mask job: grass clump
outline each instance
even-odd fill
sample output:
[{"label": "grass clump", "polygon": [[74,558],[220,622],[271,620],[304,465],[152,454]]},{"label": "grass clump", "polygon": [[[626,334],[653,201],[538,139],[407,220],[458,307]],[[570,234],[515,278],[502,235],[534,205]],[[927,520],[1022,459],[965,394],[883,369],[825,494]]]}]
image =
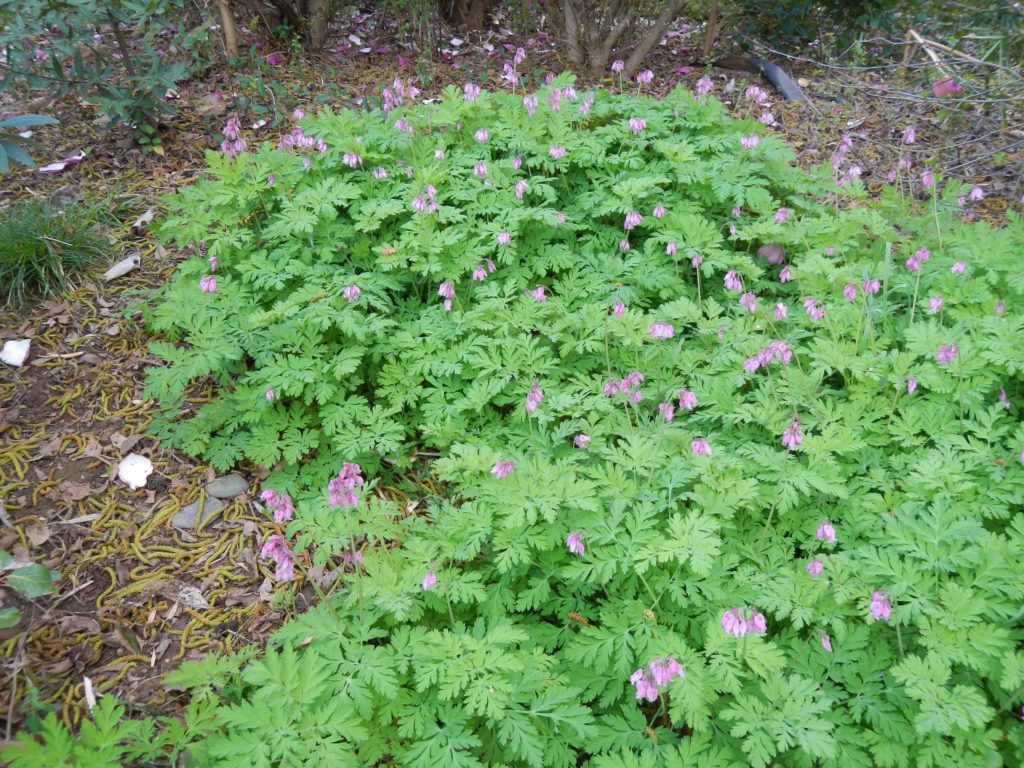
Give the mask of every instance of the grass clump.
[{"label": "grass clump", "polygon": [[71,288],[76,277],[98,261],[104,252],[105,243],[97,227],[97,214],[91,207],[78,204],[59,211],[49,202],[36,200],[14,204],[0,219],[0,296],[6,309],[21,309],[34,298],[57,298]]}]

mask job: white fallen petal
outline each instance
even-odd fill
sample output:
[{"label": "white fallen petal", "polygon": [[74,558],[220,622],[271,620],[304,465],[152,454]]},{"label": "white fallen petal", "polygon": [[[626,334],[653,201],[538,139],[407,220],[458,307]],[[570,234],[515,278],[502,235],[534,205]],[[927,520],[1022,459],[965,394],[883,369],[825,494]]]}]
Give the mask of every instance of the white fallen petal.
[{"label": "white fallen petal", "polygon": [[18,135],[22,138],[26,139],[30,139],[35,133],[31,130],[26,130],[18,133]]},{"label": "white fallen petal", "polygon": [[10,340],[4,343],[2,350],[0,350],[0,361],[8,365],[15,367],[19,367],[23,365],[28,356],[31,342],[27,339],[21,340]]},{"label": "white fallen petal", "polygon": [[358,46],[362,45],[362,40],[356,34],[350,34],[347,39],[354,45]]},{"label": "white fallen petal", "polygon": [[450,44],[453,46],[458,47],[462,45],[464,41],[462,39],[455,37],[454,37],[450,40]]},{"label": "white fallen petal", "polygon": [[85,158],[85,154],[82,150],[77,153],[66,158],[62,161],[49,164],[38,169],[40,173],[49,174],[56,174],[62,172],[68,168],[78,164]]},{"label": "white fallen petal", "polygon": [[152,462],[147,458],[138,454],[131,453],[123,458],[118,466],[118,478],[124,482],[133,490],[144,487],[148,477],[153,471]]},{"label": "white fallen petal", "polygon": [[89,677],[83,677],[83,689],[87,705],[90,711],[92,711],[96,705],[96,698],[92,682]]},{"label": "white fallen petal", "polygon": [[363,54],[369,53],[372,51],[372,47],[365,47],[359,49],[361,53],[365,53]]}]

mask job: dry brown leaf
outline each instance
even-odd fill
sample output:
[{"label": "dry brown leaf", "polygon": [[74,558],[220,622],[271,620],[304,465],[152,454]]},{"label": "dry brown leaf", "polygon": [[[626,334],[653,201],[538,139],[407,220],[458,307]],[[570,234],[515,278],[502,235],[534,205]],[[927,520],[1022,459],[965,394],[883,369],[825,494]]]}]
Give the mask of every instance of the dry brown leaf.
[{"label": "dry brown leaf", "polygon": [[25,527],[24,531],[27,537],[32,544],[37,547],[45,543],[50,539],[52,534],[48,526],[44,523],[35,523]]},{"label": "dry brown leaf", "polygon": [[142,434],[135,434],[126,436],[118,432],[114,432],[110,437],[110,442],[119,453],[123,455],[131,450],[139,442],[146,436]]},{"label": "dry brown leaf", "polygon": [[90,485],[86,483],[63,482],[58,488],[60,498],[66,501],[75,502],[80,501],[91,496],[93,491]]},{"label": "dry brown leaf", "polygon": [[94,635],[99,635],[101,631],[99,623],[93,617],[68,614],[57,619],[57,623],[62,632],[69,634],[73,634],[79,632],[84,632]]}]

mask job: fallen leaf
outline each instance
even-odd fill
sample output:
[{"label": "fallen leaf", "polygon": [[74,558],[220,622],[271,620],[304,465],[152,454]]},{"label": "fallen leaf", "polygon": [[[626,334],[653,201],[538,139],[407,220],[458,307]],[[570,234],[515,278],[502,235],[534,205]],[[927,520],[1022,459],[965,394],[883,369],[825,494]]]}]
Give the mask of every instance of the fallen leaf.
[{"label": "fallen leaf", "polygon": [[128,452],[140,441],[145,437],[141,434],[136,434],[125,436],[118,432],[114,432],[110,437],[110,442],[119,453],[123,455]]},{"label": "fallen leaf", "polygon": [[147,224],[153,221],[155,214],[154,208],[149,208],[133,222],[132,227],[133,230],[138,230],[143,228]]},{"label": "fallen leaf", "polygon": [[210,604],[206,600],[198,588],[190,586],[180,588],[177,596],[184,605],[195,610],[207,610],[211,608]]},{"label": "fallen leaf", "polygon": [[101,629],[99,624],[93,617],[70,614],[66,614],[57,619],[57,623],[62,632],[69,634],[84,632],[94,635],[101,634]]},{"label": "fallen leaf", "polygon": [[58,454],[63,440],[62,436],[58,436],[40,446],[38,454],[39,458],[45,458],[52,457]]},{"label": "fallen leaf", "polygon": [[66,501],[75,502],[80,501],[91,496],[93,493],[91,486],[86,483],[77,483],[65,481],[58,486],[59,498]]},{"label": "fallen leaf", "polygon": [[86,446],[83,452],[83,456],[105,460],[102,454],[102,447],[94,435],[89,434],[86,439]]},{"label": "fallen leaf", "polygon": [[27,537],[32,544],[37,547],[47,542],[51,537],[51,532],[48,526],[44,523],[35,523],[25,527],[24,531]]}]

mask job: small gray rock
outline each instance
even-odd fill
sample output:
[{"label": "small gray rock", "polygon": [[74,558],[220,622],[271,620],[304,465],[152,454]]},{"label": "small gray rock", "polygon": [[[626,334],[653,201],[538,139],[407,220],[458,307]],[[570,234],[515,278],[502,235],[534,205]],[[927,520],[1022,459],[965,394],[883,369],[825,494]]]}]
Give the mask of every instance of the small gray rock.
[{"label": "small gray rock", "polygon": [[233,473],[226,476],[218,478],[206,485],[206,493],[210,496],[220,499],[230,499],[249,491],[249,484],[242,476]]},{"label": "small gray rock", "polygon": [[[181,508],[171,521],[172,526],[178,528],[195,528],[199,522],[199,510],[201,502],[198,500]],[[202,523],[207,524],[224,508],[224,504],[220,499],[213,497],[207,497],[203,502]]]}]

